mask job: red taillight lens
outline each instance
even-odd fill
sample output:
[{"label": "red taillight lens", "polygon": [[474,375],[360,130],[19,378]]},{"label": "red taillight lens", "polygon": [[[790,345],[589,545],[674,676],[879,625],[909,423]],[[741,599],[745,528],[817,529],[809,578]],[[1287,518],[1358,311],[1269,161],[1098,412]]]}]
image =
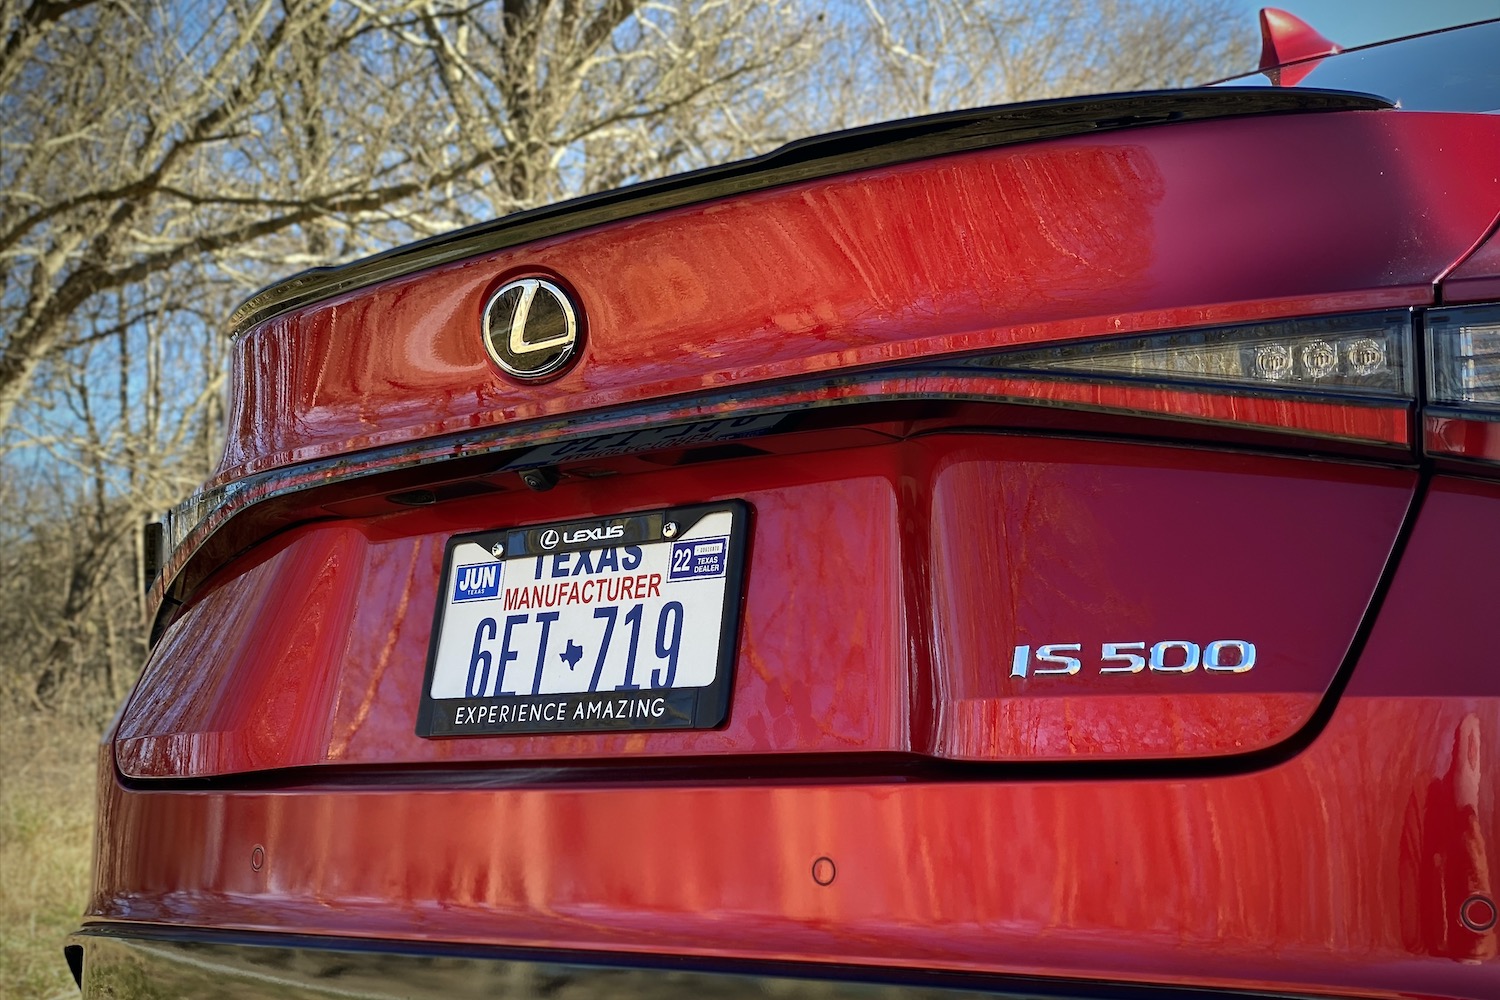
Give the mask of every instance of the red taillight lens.
[{"label": "red taillight lens", "polygon": [[1424,414],[1424,449],[1433,457],[1454,457],[1500,466],[1500,306],[1485,306],[1438,311],[1428,314],[1426,321],[1427,364],[1427,407]]}]

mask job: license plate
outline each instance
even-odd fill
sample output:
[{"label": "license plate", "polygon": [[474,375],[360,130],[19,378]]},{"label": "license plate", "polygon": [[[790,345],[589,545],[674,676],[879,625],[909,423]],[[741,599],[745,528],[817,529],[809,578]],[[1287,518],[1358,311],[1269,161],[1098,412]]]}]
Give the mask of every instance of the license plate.
[{"label": "license plate", "polygon": [[748,512],[745,503],[733,502],[496,530],[455,537],[447,544],[426,680],[418,713],[417,734],[423,737],[716,727],[728,714]]}]

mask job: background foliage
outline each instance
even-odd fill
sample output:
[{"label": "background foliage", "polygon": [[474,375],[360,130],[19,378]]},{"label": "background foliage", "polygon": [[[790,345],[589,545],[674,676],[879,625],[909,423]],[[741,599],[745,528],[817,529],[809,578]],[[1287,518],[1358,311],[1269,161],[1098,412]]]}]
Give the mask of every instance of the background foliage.
[{"label": "background foliage", "polygon": [[1229,17],[1226,0],[935,0],[923,4],[878,0],[144,0],[0,0],[0,727],[0,995],[66,994],[71,986],[58,949],[85,902],[95,734],[126,694],[146,654],[140,526],[202,481],[217,458],[225,399],[223,316],[255,288],[307,266],[334,263],[516,210],[768,150],[796,136],[932,111],[1067,94],[1190,84],[1247,67],[1254,26]]}]

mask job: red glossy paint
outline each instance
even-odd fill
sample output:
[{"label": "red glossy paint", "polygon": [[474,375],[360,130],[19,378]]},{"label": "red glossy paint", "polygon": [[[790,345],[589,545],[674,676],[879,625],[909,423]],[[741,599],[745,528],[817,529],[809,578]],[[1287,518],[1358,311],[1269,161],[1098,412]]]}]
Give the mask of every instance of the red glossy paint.
[{"label": "red glossy paint", "polygon": [[[1220,755],[1254,751],[1280,742],[1305,725],[1343,659],[1405,512],[1415,478],[1411,473],[1109,445],[1071,448],[1053,441],[1011,442],[975,437],[929,453],[931,588],[917,599],[933,620],[932,672],[936,754],[966,760],[1087,759]],[[1102,674],[1105,643],[1136,643],[1142,655],[1159,641],[1187,641],[1203,647],[1216,640],[1245,640],[1257,647],[1258,660],[1248,673]],[[1014,646],[1077,643],[1077,675],[1043,675],[1013,676]],[[1336,573],[1299,572],[1311,554]]]},{"label": "red glossy paint", "polygon": [[[328,784],[285,790],[156,790],[119,784],[106,747],[101,766],[99,855],[90,918],[425,941],[1045,974],[1365,995],[1488,998],[1500,993],[1496,932],[1468,930],[1458,915],[1475,893],[1494,899],[1500,828],[1495,776],[1500,763],[1500,672],[1494,669],[1491,596],[1484,587],[1454,585],[1500,562],[1500,495],[1493,484],[1439,479],[1430,489],[1402,561],[1344,695],[1319,736],[1302,752],[1245,773],[1079,780],[990,777],[970,781],[630,783],[519,787],[379,788]],[[815,858],[833,858],[838,877],[825,887],[810,874]]]},{"label": "red glossy paint", "polygon": [[1442,278],[1440,286],[1441,299],[1446,304],[1474,303],[1500,300],[1500,220],[1498,218],[1486,238],[1452,270]]},{"label": "red glossy paint", "polygon": [[1262,46],[1259,69],[1267,74],[1277,86],[1294,87],[1317,67],[1320,57],[1342,52],[1341,47],[1322,35],[1304,21],[1283,10],[1267,7],[1259,12]]},{"label": "red glossy paint", "polygon": [[[1433,280],[1473,246],[1496,216],[1493,156],[1500,147],[1500,121],[1482,116],[1352,112],[1202,122],[1003,148],[824,179],[626,221],[489,255],[364,290],[269,321],[236,343],[229,440],[216,482],[228,482],[250,472],[453,432],[576,415],[610,407],[871,365],[1064,339],[1431,303]],[[579,297],[588,322],[581,363],[561,378],[541,386],[520,386],[493,367],[474,332],[487,294],[508,277],[530,271],[553,274]]]}]

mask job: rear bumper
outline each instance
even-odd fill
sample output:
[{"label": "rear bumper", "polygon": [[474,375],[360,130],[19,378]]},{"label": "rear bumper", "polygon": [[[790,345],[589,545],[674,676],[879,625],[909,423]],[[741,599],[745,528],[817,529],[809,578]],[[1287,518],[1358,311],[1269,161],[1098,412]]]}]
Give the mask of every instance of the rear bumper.
[{"label": "rear bumper", "polygon": [[488,947],[755,963],[793,961],[868,968],[1201,985],[1230,990],[1481,998],[1500,995],[1495,930],[1473,931],[1460,920],[1466,898],[1490,896],[1496,832],[1486,792],[1477,812],[1462,793],[1494,758],[1500,699],[1384,698],[1347,693],[1321,736],[1293,759],[1249,773],[1142,779],[1076,775],[1049,780],[950,777],[942,780],[752,779],[560,782],[532,772],[519,787],[480,787],[515,777],[477,772],[382,777],[380,782],[206,789],[126,787],[105,767],[96,886],[88,920],[381,940],[418,950],[433,941]]}]

